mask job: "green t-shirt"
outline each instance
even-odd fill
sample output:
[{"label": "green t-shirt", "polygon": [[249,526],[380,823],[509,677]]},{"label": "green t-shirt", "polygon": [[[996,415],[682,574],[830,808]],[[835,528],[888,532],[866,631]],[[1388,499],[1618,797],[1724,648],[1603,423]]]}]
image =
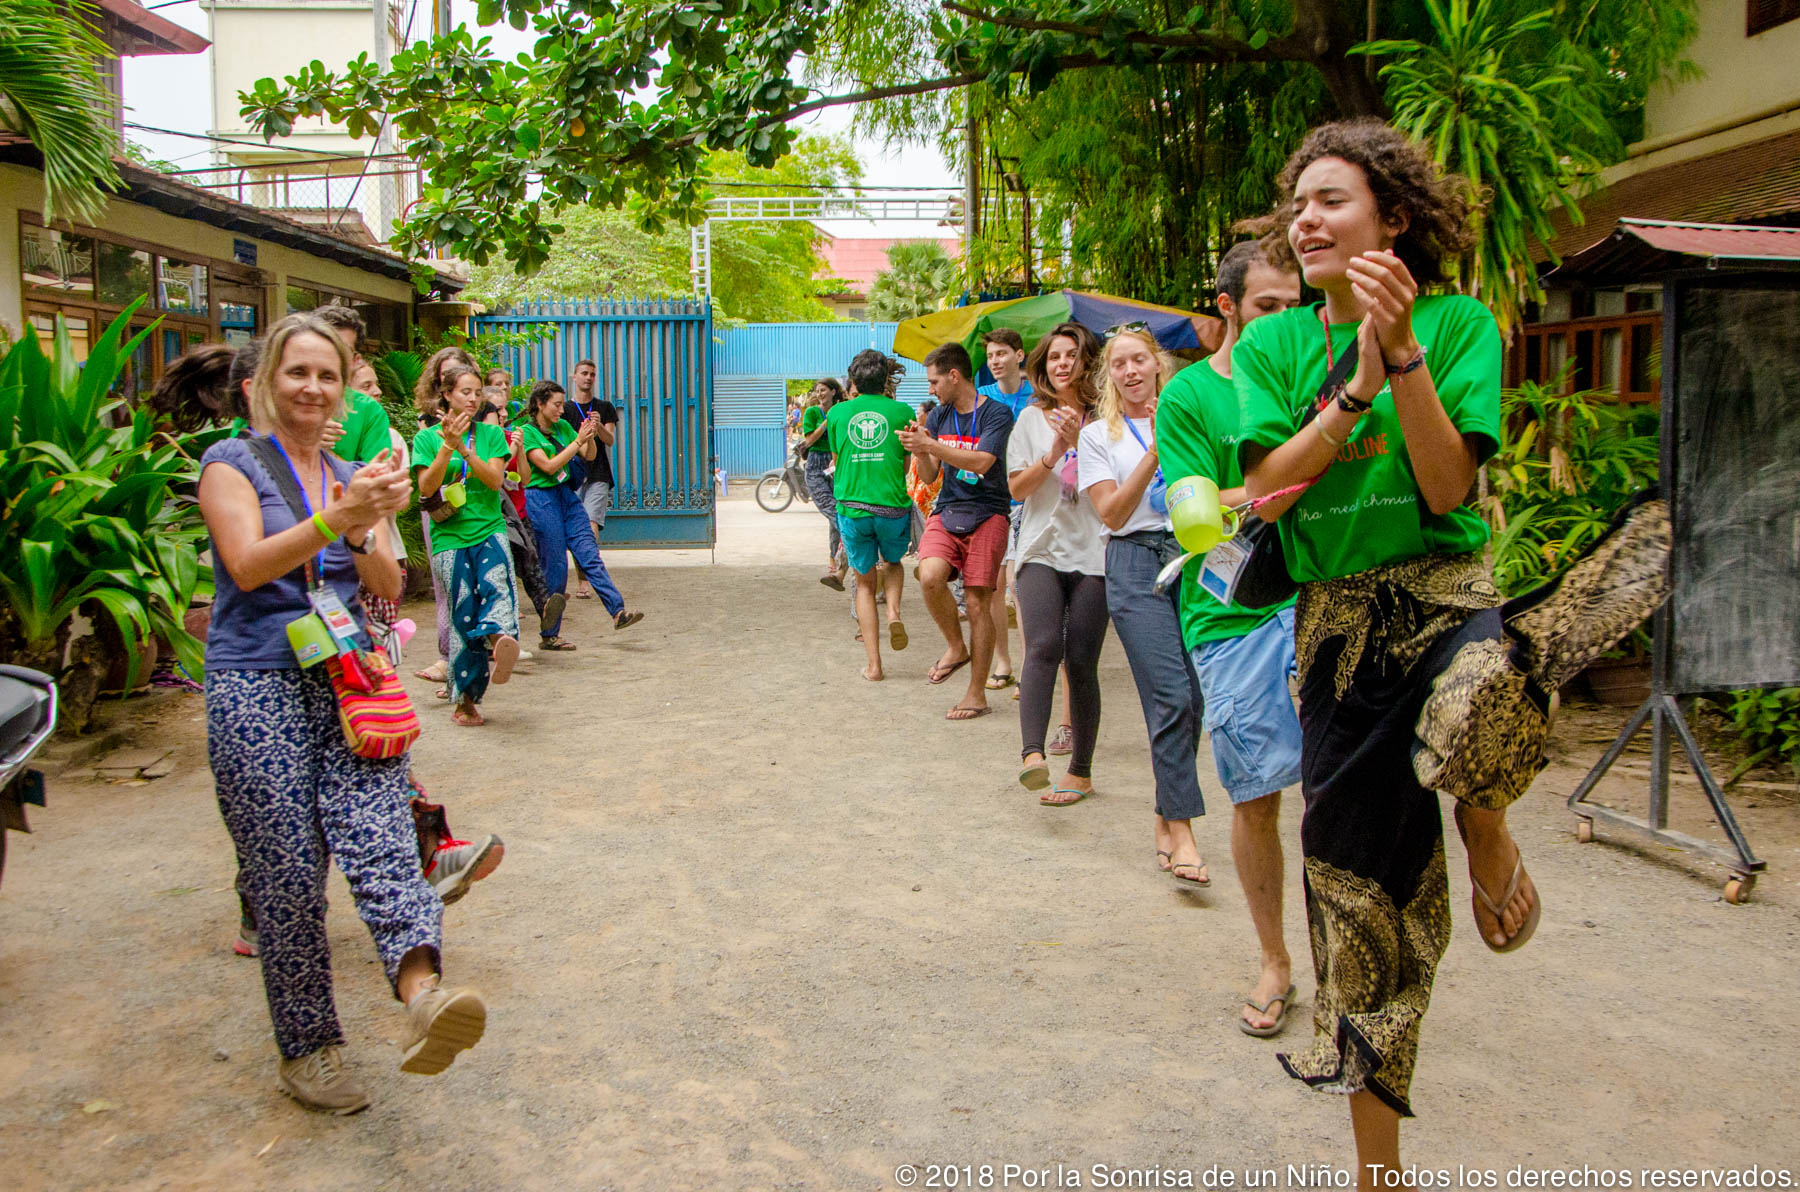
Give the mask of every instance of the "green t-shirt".
[{"label": "green t-shirt", "polygon": [[[457,513],[445,521],[433,522],[430,529],[433,553],[475,545],[505,528],[500,504],[501,494],[473,476],[462,474],[466,469],[461,457],[453,453],[446,466],[444,480],[445,485],[461,479],[466,485],[466,502]],[[511,454],[503,428],[486,423],[477,423],[471,428],[475,432],[473,454],[480,459],[506,460]],[[434,461],[442,441],[440,425],[421,429],[412,442],[413,470],[415,477]]]},{"label": "green t-shirt", "polygon": [[[800,429],[802,437],[809,435],[826,420],[826,411],[815,405],[806,407],[803,414]],[[827,454],[831,453],[830,436],[826,434],[819,437],[808,449],[808,453]]]},{"label": "green t-shirt", "polygon": [[353,389],[346,388],[345,396],[344,432],[333,451],[342,459],[366,464],[381,452],[391,447],[390,422],[385,409],[379,401]]},{"label": "green t-shirt", "polygon": [[886,396],[865,394],[836,405],[825,415],[829,431],[822,438],[837,457],[833,492],[841,515],[849,517],[873,516],[859,509],[842,507],[845,501],[890,508],[904,508],[911,505],[906,486],[907,453],[899,441],[897,432],[916,419],[916,412],[907,404]]},{"label": "green t-shirt", "polygon": [[527,488],[553,488],[567,481],[567,464],[553,475],[544,472],[529,462],[530,453],[534,450],[542,450],[551,460],[574,440],[577,429],[565,420],[559,418],[547,434],[534,423],[526,423],[523,432],[523,446],[530,474],[527,484]]},{"label": "green t-shirt", "polygon": [[[1390,389],[1385,386],[1329,468],[1280,521],[1285,558],[1292,577],[1302,582],[1335,578],[1433,552],[1460,553],[1476,550],[1488,539],[1487,526],[1467,504],[1442,515],[1431,514],[1419,491]],[[1319,303],[1253,320],[1233,353],[1232,366],[1242,422],[1240,447],[1253,443],[1272,449],[1290,439],[1328,371]],[[1498,447],[1502,344],[1493,315],[1475,299],[1456,295],[1419,297],[1411,320],[1416,338],[1428,351],[1429,372],[1445,411],[1460,432],[1476,437],[1476,459],[1486,461]],[[1333,352],[1343,352],[1355,341],[1355,324],[1332,326]]]},{"label": "green t-shirt", "polygon": [[[1155,439],[1162,468],[1171,485],[1188,476],[1201,476],[1213,481],[1221,491],[1242,485],[1243,479],[1237,455],[1239,412],[1233,380],[1220,376],[1209,361],[1203,360],[1180,370],[1160,392],[1156,411]],[[1259,627],[1287,604],[1256,610],[1224,604],[1197,583],[1201,560],[1198,556],[1185,566],[1179,606],[1185,647],[1191,650],[1203,643],[1240,637]]]}]

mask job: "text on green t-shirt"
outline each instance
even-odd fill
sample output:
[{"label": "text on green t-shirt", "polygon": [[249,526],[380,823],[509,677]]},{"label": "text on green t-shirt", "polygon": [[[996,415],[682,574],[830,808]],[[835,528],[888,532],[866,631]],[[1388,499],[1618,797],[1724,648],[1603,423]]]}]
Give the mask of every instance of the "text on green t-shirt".
[{"label": "text on green t-shirt", "polygon": [[565,420],[558,419],[553,425],[551,431],[546,432],[534,423],[526,423],[523,432],[523,444],[530,473],[527,483],[528,488],[553,488],[565,482],[568,470],[566,464],[552,475],[529,463],[530,452],[541,449],[549,459],[553,459],[574,440],[577,432],[573,426]]},{"label": "text on green t-shirt", "polygon": [[[1178,371],[1158,396],[1155,439],[1163,471],[1172,486],[1188,476],[1202,476],[1214,482],[1221,491],[1244,484],[1237,456],[1239,412],[1233,381],[1220,375],[1209,361],[1204,360]],[[1185,647],[1192,649],[1203,643],[1239,637],[1254,630],[1285,607],[1285,603],[1262,609],[1247,609],[1237,605],[1225,605],[1197,583],[1202,557],[1195,557],[1185,566],[1180,594],[1180,614]]]},{"label": "text on green t-shirt", "polygon": [[[465,505],[453,516],[430,527],[433,554],[449,549],[473,546],[505,528],[500,504],[501,494],[472,475],[468,475],[462,458],[453,452],[446,466],[443,484],[463,481],[466,495]],[[486,423],[476,423],[470,428],[474,433],[472,454],[481,459],[507,459],[511,453],[503,428]],[[416,477],[434,462],[442,441],[441,425],[422,428],[412,442],[413,471]]]},{"label": "text on green t-shirt", "polygon": [[[1283,552],[1293,579],[1303,582],[1334,578],[1430,553],[1465,553],[1486,542],[1488,529],[1474,509],[1465,504],[1445,514],[1432,514],[1420,493],[1390,387],[1418,381],[1409,376],[1384,387],[1327,470],[1280,521]],[[1293,437],[1328,370],[1320,303],[1253,320],[1233,352],[1232,369],[1242,419],[1240,451],[1249,443],[1272,449]],[[1475,299],[1454,295],[1419,297],[1412,316],[1413,335],[1428,352],[1429,375],[1447,415],[1459,431],[1474,438],[1478,463],[1490,457],[1498,446],[1502,343],[1493,316]],[[1330,327],[1334,356],[1355,342],[1356,324]]]},{"label": "text on green t-shirt", "polygon": [[841,506],[846,501],[888,508],[905,508],[910,503],[906,488],[907,453],[900,443],[897,433],[917,417],[909,405],[887,396],[865,394],[834,406],[826,416],[830,449],[837,457],[833,491],[843,517],[869,516],[860,510]]}]

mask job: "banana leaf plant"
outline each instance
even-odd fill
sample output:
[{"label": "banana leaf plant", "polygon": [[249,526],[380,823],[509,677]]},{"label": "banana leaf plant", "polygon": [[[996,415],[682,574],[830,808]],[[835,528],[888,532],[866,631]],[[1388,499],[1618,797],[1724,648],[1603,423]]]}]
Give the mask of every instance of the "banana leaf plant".
[{"label": "banana leaf plant", "polygon": [[[123,342],[138,300],[98,336],[84,362],[78,361],[59,315],[48,356],[34,336],[24,336],[0,361],[0,658],[61,676],[70,719],[80,728],[88,714],[81,697],[111,662],[91,641],[69,642],[78,612],[96,627],[104,620],[117,630],[127,657],[127,689],[135,685],[150,636],[161,637],[191,675],[202,673],[203,647],[185,628],[184,615],[196,597],[211,594],[211,576],[198,565],[205,530],[191,496],[198,479],[198,435],[168,435],[146,408],[131,408],[112,394],[113,384],[153,325]],[[84,665],[96,673],[82,677],[72,673]]]}]

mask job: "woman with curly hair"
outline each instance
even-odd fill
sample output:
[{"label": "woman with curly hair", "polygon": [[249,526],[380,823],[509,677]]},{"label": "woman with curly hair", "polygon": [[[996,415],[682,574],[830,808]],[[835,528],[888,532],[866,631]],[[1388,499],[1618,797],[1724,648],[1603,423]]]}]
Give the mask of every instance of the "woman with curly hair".
[{"label": "woman with curly hair", "polygon": [[1422,1019],[1451,926],[1438,791],[1454,796],[1454,818],[1467,849],[1476,925],[1490,950],[1512,951],[1531,938],[1542,905],[1506,825],[1505,810],[1541,769],[1549,696],[1564,676],[1614,642],[1658,602],[1667,508],[1645,504],[1554,589],[1502,605],[1482,550],[1489,532],[1469,502],[1479,466],[1498,448],[1502,344],[1493,316],[1474,298],[1420,291],[1446,283],[1470,242],[1464,181],[1440,174],[1423,148],[1380,121],[1358,120],[1313,129],[1279,175],[1280,207],[1257,225],[1271,254],[1291,257],[1325,300],[1250,322],[1231,360],[1243,422],[1239,449],[1250,495],[1276,498],[1260,512],[1278,522],[1287,569],[1299,585],[1295,637],[1301,688],[1304,884],[1318,986],[1312,1048],[1279,1057],[1290,1074],[1314,1087],[1348,1094],[1364,1188],[1373,1163],[1395,1164]]},{"label": "woman with curly hair", "polygon": [[[1098,399],[1092,376],[1101,345],[1093,333],[1079,323],[1067,322],[1052,328],[1034,347],[1025,364],[1034,398],[1020,410],[1008,446],[1009,493],[1019,505],[1015,584],[1024,648],[1023,672],[1020,686],[1021,784],[1035,792],[1051,786],[1046,740],[1059,667],[1065,675],[1065,723],[1071,726],[1071,752],[1066,786],[1059,784],[1039,799],[1045,806],[1064,806],[1081,800],[1092,789],[1091,767],[1102,703],[1097,666],[1108,628],[1104,543],[1096,510],[1077,491],[1077,444],[1084,426],[1092,419]],[[1006,621],[996,621],[998,635],[1004,635]]]},{"label": "woman with curly hair", "polygon": [[[444,417],[439,389],[443,370],[456,364],[473,372],[477,367],[475,360],[464,348],[448,346],[437,350],[428,358],[414,387],[413,402],[419,416],[418,429],[434,426]],[[434,574],[433,581],[438,657],[432,664],[415,672],[417,677],[437,683],[447,683],[454,638],[451,615],[445,590]],[[431,517],[421,509],[424,548],[428,559],[431,554]]]}]

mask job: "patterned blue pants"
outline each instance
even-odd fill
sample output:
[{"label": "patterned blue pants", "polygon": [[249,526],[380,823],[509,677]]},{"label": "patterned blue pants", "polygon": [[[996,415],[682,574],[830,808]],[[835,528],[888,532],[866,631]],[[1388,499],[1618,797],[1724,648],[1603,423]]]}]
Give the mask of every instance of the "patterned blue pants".
[{"label": "patterned blue pants", "polygon": [[325,881],[332,858],[347,877],[358,914],[368,927],[392,984],[407,952],[426,946],[437,967],[443,905],[421,875],[416,834],[408,805],[407,756],[379,761],[357,757],[347,748],[324,666],[307,670],[208,670],[205,683],[208,747],[219,806],[240,860],[239,888],[255,916],[266,996],[280,1053],[291,1060],[344,1041],[335,1010],[325,916]]}]

